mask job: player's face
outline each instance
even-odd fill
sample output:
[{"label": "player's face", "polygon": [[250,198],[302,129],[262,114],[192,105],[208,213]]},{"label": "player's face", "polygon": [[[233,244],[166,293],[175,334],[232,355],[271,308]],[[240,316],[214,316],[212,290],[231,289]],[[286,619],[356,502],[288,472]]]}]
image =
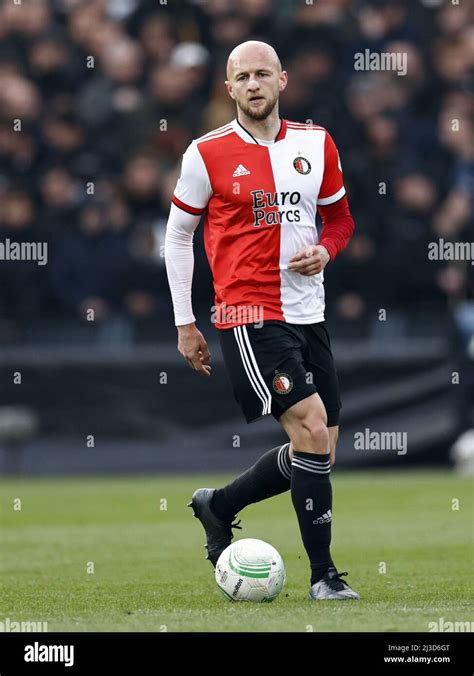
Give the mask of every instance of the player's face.
[{"label": "player's face", "polygon": [[277,70],[274,66],[267,63],[252,63],[247,68],[245,63],[235,64],[231,77],[227,83],[229,94],[236,102],[240,110],[249,117],[255,120],[264,120],[270,115],[278,101],[279,95],[286,85],[286,72]]}]

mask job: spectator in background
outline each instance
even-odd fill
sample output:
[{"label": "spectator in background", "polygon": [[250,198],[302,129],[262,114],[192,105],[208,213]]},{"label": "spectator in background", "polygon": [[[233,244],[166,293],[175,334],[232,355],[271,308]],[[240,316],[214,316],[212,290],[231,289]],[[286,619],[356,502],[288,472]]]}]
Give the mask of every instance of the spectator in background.
[{"label": "spectator in background", "polygon": [[164,290],[167,278],[159,262],[160,255],[152,228],[144,224],[130,233],[129,208],[118,194],[110,195],[107,202],[96,199],[83,208],[79,215],[78,227],[65,234],[55,250],[52,271],[52,282],[54,290],[66,309],[73,315],[88,319],[92,309],[94,321],[103,321],[127,314],[138,320],[155,317],[164,307]]},{"label": "spectator in background", "polygon": [[[77,216],[81,202],[81,187],[78,181],[65,169],[58,165],[54,165],[43,173],[39,181],[39,192],[43,207],[38,220],[38,227],[42,238],[49,242],[50,246],[54,247],[74,221]],[[82,199],[85,197],[85,187],[84,189]]]},{"label": "spectator in background", "polygon": [[[0,341],[7,342],[20,339],[30,323],[36,319],[42,306],[41,277],[44,273],[44,268],[38,267],[35,261],[11,260],[0,260]],[[34,204],[25,191],[12,189],[0,194],[0,241],[5,242],[9,240],[14,243],[33,242],[38,240],[38,233],[34,226]]]},{"label": "spectator in background", "polygon": [[130,263],[127,234],[122,231],[112,231],[107,220],[106,205],[97,200],[83,208],[78,218],[78,226],[62,238],[56,249],[52,266],[52,282],[54,291],[63,304],[64,308],[75,315],[90,319],[88,312],[92,309],[94,321],[101,321],[120,309],[124,293],[124,282]]}]

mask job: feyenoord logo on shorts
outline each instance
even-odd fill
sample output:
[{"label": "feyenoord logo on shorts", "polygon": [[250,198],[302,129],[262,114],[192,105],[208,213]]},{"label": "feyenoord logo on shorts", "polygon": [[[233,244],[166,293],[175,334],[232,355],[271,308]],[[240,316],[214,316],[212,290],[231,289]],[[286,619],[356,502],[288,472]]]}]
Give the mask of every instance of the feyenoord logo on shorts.
[{"label": "feyenoord logo on shorts", "polygon": [[292,379],[288,374],[282,373],[277,373],[273,380],[273,389],[279,394],[287,394],[291,391],[293,387],[293,383]]},{"label": "feyenoord logo on shorts", "polygon": [[293,165],[297,172],[304,175],[309,174],[311,170],[311,164],[306,158],[299,156],[293,160]]}]

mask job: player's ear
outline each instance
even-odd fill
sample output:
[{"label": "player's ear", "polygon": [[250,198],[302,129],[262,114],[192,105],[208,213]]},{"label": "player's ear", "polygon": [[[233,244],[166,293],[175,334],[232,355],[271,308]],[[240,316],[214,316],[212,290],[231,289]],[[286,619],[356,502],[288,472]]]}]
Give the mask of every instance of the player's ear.
[{"label": "player's ear", "polygon": [[232,87],[231,83],[227,80],[225,82],[229,96],[234,100],[235,100],[235,95],[233,94]]},{"label": "player's ear", "polygon": [[280,92],[284,90],[286,88],[288,80],[288,76],[287,71],[281,71],[279,78],[279,90]]}]

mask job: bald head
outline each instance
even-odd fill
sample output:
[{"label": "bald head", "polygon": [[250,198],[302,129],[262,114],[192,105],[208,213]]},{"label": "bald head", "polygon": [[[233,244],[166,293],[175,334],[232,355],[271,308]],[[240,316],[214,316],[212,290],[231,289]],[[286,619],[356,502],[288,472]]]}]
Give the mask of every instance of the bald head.
[{"label": "bald head", "polygon": [[250,119],[257,121],[261,121],[269,118],[277,123],[278,119],[278,101],[280,93],[285,89],[287,81],[287,73],[282,70],[280,61],[276,52],[269,44],[258,41],[248,41],[236,46],[228,57],[226,86],[230,96],[236,103],[240,122]]},{"label": "bald head", "polygon": [[279,74],[282,69],[280,60],[274,48],[270,45],[264,42],[251,40],[241,43],[233,49],[228,58],[226,73],[229,81],[233,78],[238,71],[248,69],[258,63],[259,66],[272,68]]}]

